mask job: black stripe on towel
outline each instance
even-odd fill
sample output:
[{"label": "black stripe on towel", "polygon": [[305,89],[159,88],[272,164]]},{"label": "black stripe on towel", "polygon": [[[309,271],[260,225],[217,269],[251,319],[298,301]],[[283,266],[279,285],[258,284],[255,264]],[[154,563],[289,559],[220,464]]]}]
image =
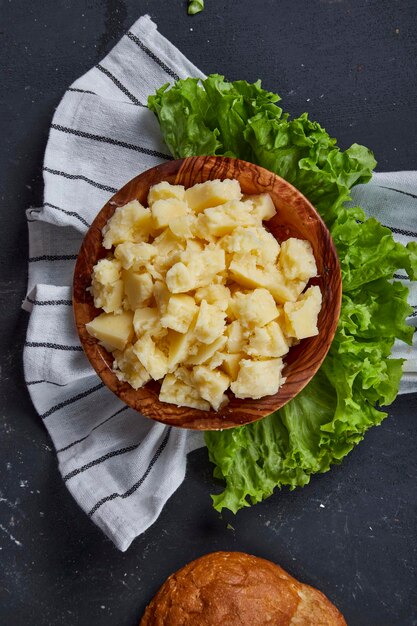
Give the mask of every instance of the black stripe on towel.
[{"label": "black stripe on towel", "polygon": [[56,124],[51,124],[51,128],[68,134],[72,134],[80,137],[97,141],[102,143],[106,143],[142,153],[147,155],[156,157],[167,160],[173,160],[172,156],[153,150],[111,138],[82,131]]},{"label": "black stripe on towel", "polygon": [[78,88],[71,87],[67,89],[67,91],[83,93],[94,95],[98,95],[97,94],[91,91]]},{"label": "black stripe on towel", "polygon": [[75,445],[87,439],[92,433],[92,432],[100,427],[118,415],[129,408],[129,407],[126,406],[121,409],[107,418],[96,426],[85,436],[79,439],[74,441],[66,446],[57,450],[57,453],[61,453],[69,449]]},{"label": "black stripe on towel", "polygon": [[397,234],[400,234],[409,237],[417,238],[417,232],[409,231],[410,230],[405,230],[391,226],[385,225],[385,227],[389,229],[393,232]]},{"label": "black stripe on towel", "polygon": [[57,170],[52,169],[44,166],[43,170],[51,174],[61,176],[68,179],[73,180],[82,180],[95,187],[102,190],[107,191],[111,193],[116,193],[118,189],[108,186],[104,185],[82,175],[69,174],[69,173]]},{"label": "black stripe on towel", "polygon": [[130,446],[119,449],[108,453],[78,468],[70,472],[63,477],[64,482],[66,482],[75,476],[79,474],[116,456],[119,456],[134,450],[138,448],[140,444],[136,444]]},{"label": "black stripe on towel", "polygon": [[104,504],[109,501],[119,498],[125,499],[134,493],[144,482],[167,445],[171,430],[170,426],[165,436],[150,462],[145,472],[140,479],[129,488],[126,492],[122,493],[115,492],[103,498],[96,503],[89,512],[87,516],[92,517],[97,510]]},{"label": "black stripe on towel", "polygon": [[158,57],[146,46],[141,42],[139,38],[135,36],[132,32],[129,31],[126,36],[130,39],[143,51],[160,67],[170,76],[175,80],[179,80],[180,77],[167,65]]},{"label": "black stripe on towel", "polygon": [[101,65],[97,63],[96,68],[100,71],[112,81],[118,88],[118,89],[128,97],[130,101],[136,105],[144,107],[145,105],[140,102],[117,78],[106,68]]},{"label": "black stripe on towel", "polygon": [[398,274],[396,273],[392,276],[396,279],[401,280],[408,280],[408,276],[403,274]]},{"label": "black stripe on towel", "polygon": [[64,213],[70,216],[72,216],[76,218],[87,227],[90,227],[90,224],[80,215],[77,212],[73,211],[69,211],[65,209],[59,207],[48,202],[45,202],[44,205],[45,207],[49,207]]},{"label": "black stripe on towel", "polygon": [[61,402],[54,406],[44,413],[40,415],[43,420],[55,412],[79,400],[104,387],[104,383],[101,383],[79,394]]},{"label": "black stripe on towel", "polygon": [[391,191],[405,195],[406,195],[415,199],[417,199],[417,195],[407,192],[393,188],[379,185],[379,187],[384,189],[391,190]]},{"label": "black stripe on towel", "polygon": [[27,386],[34,385],[35,385],[43,383],[54,385],[60,387],[64,387],[68,385],[66,384],[61,384],[43,379],[41,380],[29,381],[25,381]]},{"label": "black stripe on towel", "polygon": [[84,349],[80,346],[71,346],[53,343],[45,342],[32,342],[26,341],[24,345],[27,347],[44,347],[53,349],[57,350],[70,351],[81,351]]},{"label": "black stripe on towel", "polygon": [[43,256],[29,257],[28,262],[49,261],[58,261],[75,260],[77,259],[77,255],[41,255]]},{"label": "black stripe on towel", "polygon": [[72,304],[72,300],[49,300],[41,301],[35,300],[27,296],[26,299],[28,302],[34,305],[41,306],[49,306],[66,305],[71,306]]}]

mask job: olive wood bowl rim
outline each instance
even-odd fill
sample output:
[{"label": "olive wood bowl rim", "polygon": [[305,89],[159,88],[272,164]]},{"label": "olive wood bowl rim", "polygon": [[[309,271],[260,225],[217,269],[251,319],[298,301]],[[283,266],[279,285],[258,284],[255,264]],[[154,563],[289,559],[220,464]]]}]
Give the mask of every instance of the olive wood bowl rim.
[{"label": "olive wood bowl rim", "polygon": [[[112,196],[97,214],[84,237],[75,265],[73,283],[73,309],[76,327],[83,350],[94,369],[106,386],[127,405],[146,417],[167,425],[196,430],[222,430],[252,423],[274,412],[291,400],[310,382],[325,358],[335,334],[340,313],[342,289],[340,264],[334,243],[327,227],[315,208],[303,194],[286,180],[262,167],[243,160],[216,156],[200,156],[168,161],[147,170],[130,180]],[[298,344],[320,338],[323,345],[319,348],[319,356],[309,368],[308,375],[297,379],[292,392],[288,394],[290,375],[275,395],[262,398],[258,400],[236,398],[229,392],[230,404],[217,412],[213,410],[205,411],[161,402],[158,397],[160,385],[154,381],[135,391],[129,383],[119,381],[111,368],[113,357],[86,331],[85,324],[103,311],[95,308],[92,297],[86,290],[91,282],[91,270],[96,261],[110,253],[96,242],[102,239],[101,229],[118,207],[138,198],[142,184],[142,197],[146,187],[146,196],[150,186],[169,178],[172,184],[183,184],[187,188],[199,182],[212,179],[241,178],[246,170],[256,173],[257,182],[264,180],[283,191],[308,214],[308,218],[323,238],[323,245],[331,262],[331,275],[334,285],[330,299],[333,310],[326,328],[326,333],[320,337],[321,330],[317,336],[303,340]],[[272,192],[259,182],[260,188],[252,193]],[[206,169],[215,175],[199,178],[199,174]],[[91,258],[91,243],[95,241],[95,256]],[[328,304],[322,290],[323,304]],[[236,175],[226,176],[230,169]],[[285,354],[283,375],[286,375]],[[287,221],[286,226],[291,229],[291,223]],[[86,276],[86,268],[90,268],[90,272]],[[290,349],[289,355],[298,345]]]}]

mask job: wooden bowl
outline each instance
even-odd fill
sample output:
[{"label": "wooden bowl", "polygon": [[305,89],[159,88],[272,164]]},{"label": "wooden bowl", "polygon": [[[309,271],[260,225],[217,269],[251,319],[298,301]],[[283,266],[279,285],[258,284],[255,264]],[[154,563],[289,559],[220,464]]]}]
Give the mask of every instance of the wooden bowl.
[{"label": "wooden bowl", "polygon": [[[148,417],[165,424],[199,430],[214,430],[235,427],[258,420],[283,406],[304,388],[318,370],[327,353],[335,333],[340,311],[341,297],[341,274],[337,254],[328,229],[309,201],[293,186],[278,176],[263,168],[244,161],[223,157],[192,157],[164,163],[145,172],[134,178],[115,194],[100,211],[86,234],[76,262],[73,287],[73,300],[75,319],[81,343],[88,358],[102,380],[114,393],[128,405]],[[287,379],[277,394],[256,400],[236,398],[228,391],[230,403],[218,411],[203,411],[161,402],[158,397],[160,384],[152,381],[136,391],[127,383],[120,382],[111,369],[113,358],[86,330],[85,325],[101,312],[94,307],[93,299],[87,289],[90,285],[93,267],[99,259],[107,255],[109,251],[102,247],[102,228],[113,214],[116,208],[136,199],[146,206],[149,187],[161,181],[183,185],[187,188],[208,179],[238,179],[244,194],[270,193],[278,213],[266,223],[268,229],[280,242],[294,236],[311,242],[318,269],[319,276],[309,283],[319,285],[323,296],[322,308],[318,320],[319,335],[303,340],[286,354],[283,374]]]}]

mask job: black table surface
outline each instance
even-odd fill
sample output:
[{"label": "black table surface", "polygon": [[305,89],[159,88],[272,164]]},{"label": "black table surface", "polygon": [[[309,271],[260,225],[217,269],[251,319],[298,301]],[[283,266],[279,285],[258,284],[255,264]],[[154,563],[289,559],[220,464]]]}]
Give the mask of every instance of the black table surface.
[{"label": "black table surface", "polygon": [[163,33],[206,73],[218,72],[231,79],[262,80],[265,87],[281,94],[285,108],[295,115],[306,110],[346,147],[355,141],[373,148],[381,171],[417,168],[417,12],[415,0],[262,0],[207,1],[203,14],[188,18],[184,0],[0,0],[1,136],[1,294],[0,585],[0,623],[13,626],[27,625],[133,626],[137,624],[145,606],[167,575],[188,561],[212,550],[241,550],[274,560],[299,579],[320,588],[342,609],[350,626],[401,626],[417,624],[416,573],[416,487],[417,395],[400,396],[389,409],[389,418],[368,433],[363,441],[342,463],[301,490],[277,492],[265,502],[235,515],[215,513],[209,495],[216,488],[205,449],[190,454],[186,480],[167,504],[156,523],[121,554],[86,517],[69,494],[60,477],[51,441],[37,416],[23,382],[22,350],[28,315],[19,309],[26,285],[27,243],[25,209],[42,203],[42,162],[51,116],[66,87],[105,55],[140,14],[149,13]]}]

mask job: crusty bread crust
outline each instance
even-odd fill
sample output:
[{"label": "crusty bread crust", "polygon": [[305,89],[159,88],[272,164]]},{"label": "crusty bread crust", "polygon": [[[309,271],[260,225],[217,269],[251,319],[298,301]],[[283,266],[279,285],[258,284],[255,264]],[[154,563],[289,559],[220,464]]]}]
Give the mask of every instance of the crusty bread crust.
[{"label": "crusty bread crust", "polygon": [[206,555],[188,564],[168,578],[148,606],[139,626],[347,626],[344,618],[335,606],[317,589],[300,583],[281,568],[270,561],[239,552],[214,552]]}]

